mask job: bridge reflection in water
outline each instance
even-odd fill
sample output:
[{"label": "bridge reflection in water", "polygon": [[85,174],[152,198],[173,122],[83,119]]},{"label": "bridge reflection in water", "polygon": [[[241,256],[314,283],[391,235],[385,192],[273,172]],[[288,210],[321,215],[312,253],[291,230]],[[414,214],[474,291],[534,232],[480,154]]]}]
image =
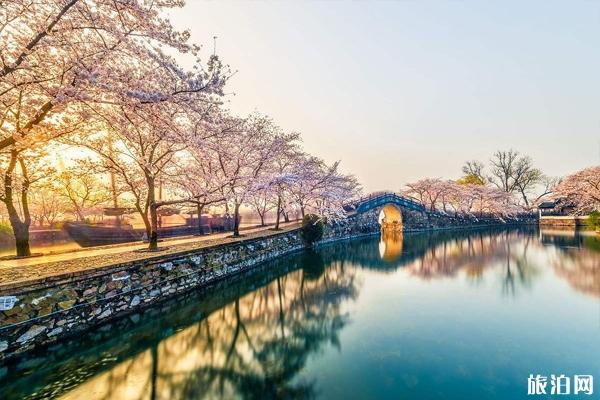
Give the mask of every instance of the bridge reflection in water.
[{"label": "bridge reflection in water", "polygon": [[387,262],[392,262],[400,258],[402,254],[403,242],[403,233],[400,231],[386,229],[382,229],[379,245],[379,251],[381,259]]},{"label": "bridge reflection in water", "polygon": [[378,217],[378,221],[381,226],[381,233],[379,247],[380,256],[385,261],[390,262],[394,261],[400,257],[402,253],[403,237],[402,214],[400,209],[393,204],[387,203],[382,208]]},{"label": "bridge reflection in water", "polygon": [[[359,295],[366,280],[402,269],[402,279],[414,279],[429,283],[441,278],[463,278],[477,287],[486,274],[492,275],[486,288],[504,296],[514,296],[521,291],[530,291],[535,281],[547,271],[568,282],[573,289],[600,298],[600,253],[596,252],[598,242],[577,236],[565,243],[564,238],[538,231],[534,228],[517,228],[509,230],[447,231],[404,235],[397,231],[384,231],[380,240],[368,238],[325,246],[317,252],[306,252],[269,263],[256,273],[243,275],[200,292],[190,293],[133,316],[118,320],[44,351],[26,356],[7,366],[0,378],[1,398],[134,399],[248,398],[311,398],[319,395],[315,381],[301,378],[308,367],[310,358],[318,358],[327,348],[342,349],[341,332],[347,328],[351,315],[348,306],[360,302]],[[391,326],[388,319],[377,322],[391,331],[403,330],[401,326]]]}]

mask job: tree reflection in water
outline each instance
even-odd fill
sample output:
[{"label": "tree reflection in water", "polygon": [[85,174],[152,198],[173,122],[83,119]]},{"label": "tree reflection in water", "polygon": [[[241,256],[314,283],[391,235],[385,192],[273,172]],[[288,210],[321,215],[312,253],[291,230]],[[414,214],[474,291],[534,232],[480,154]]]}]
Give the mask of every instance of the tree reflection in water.
[{"label": "tree reflection in water", "polygon": [[407,270],[410,275],[425,280],[456,277],[463,272],[472,283],[479,283],[483,278],[484,270],[501,271],[502,293],[515,296],[519,287],[526,288],[530,286],[535,276],[539,274],[540,267],[534,264],[529,254],[532,247],[539,246],[536,236],[536,227],[522,227],[510,229],[493,229],[450,231],[439,231],[431,233],[414,233],[382,235],[379,243],[369,239],[355,241],[322,250],[323,258],[351,262],[362,267],[387,272],[393,272],[400,268]]},{"label": "tree reflection in water", "polygon": [[[318,352],[327,343],[339,348],[339,332],[347,322],[347,315],[341,312],[340,305],[344,300],[356,298],[358,290],[354,271],[344,271],[342,263],[330,262],[326,267],[317,253],[304,255],[307,268],[302,268],[277,276],[268,283],[257,288],[244,284],[245,293],[196,322],[176,328],[168,327],[178,324],[166,315],[166,321],[148,322],[147,330],[134,332],[132,336],[139,344],[149,340],[152,344],[140,350],[134,343],[127,343],[127,337],[120,337],[121,347],[95,348],[98,359],[83,368],[73,362],[68,362],[60,376],[61,386],[52,381],[27,396],[24,392],[32,389],[28,385],[32,380],[10,383],[4,392],[15,398],[46,398],[61,395],[65,398],[98,399],[129,399],[256,398],[311,398],[315,396],[314,382],[294,382],[295,377],[305,364],[309,355]],[[193,320],[191,316],[205,310],[205,305],[191,304],[183,309],[171,308],[168,312]],[[72,391],[68,381],[77,383]],[[35,382],[35,370],[26,372],[32,374]],[[103,364],[110,367],[103,372]],[[111,356],[103,358],[108,352]]]},{"label": "tree reflection in water", "polygon": [[528,254],[531,244],[535,239],[532,235],[532,231],[527,229],[516,229],[499,232],[489,231],[472,232],[465,237],[457,236],[450,240],[443,241],[441,245],[429,247],[420,259],[406,266],[412,275],[425,279],[432,279],[444,277],[453,277],[461,273],[474,283],[482,282],[484,269],[501,270],[502,294],[515,296],[519,287],[526,288],[530,286],[533,279],[539,272],[539,267],[533,264]]},{"label": "tree reflection in water", "polygon": [[387,274],[400,270],[408,277],[424,281],[463,278],[472,285],[492,282],[490,288],[503,295],[515,296],[532,285],[547,265],[577,290],[600,297],[600,257],[589,237],[558,238],[533,228],[515,228],[397,234],[338,243],[266,264],[258,271],[219,283],[214,288],[181,296],[133,316],[115,321],[80,337],[26,356],[0,369],[0,391],[3,399],[21,398],[116,399],[269,398],[312,398],[318,395],[315,382],[299,379],[309,357],[320,354],[328,347],[341,348],[339,333],[348,323],[345,302],[356,299],[366,273]]},{"label": "tree reflection in water", "polygon": [[292,383],[293,379],[305,364],[309,354],[316,352],[327,342],[339,346],[338,332],[346,323],[347,316],[340,313],[340,303],[343,299],[355,297],[354,274],[342,274],[339,267],[331,266],[315,279],[305,279],[305,273],[300,270],[278,278],[274,282],[251,293],[222,308],[197,324],[162,341],[158,347],[157,392],[160,398],[170,399],[183,398],[233,398],[241,396],[248,398],[312,398],[315,393],[311,382]]},{"label": "tree reflection in water", "polygon": [[554,245],[557,251],[551,262],[557,275],[566,280],[572,287],[578,291],[600,299],[600,237],[594,231],[556,230],[542,230],[541,235],[541,239],[542,243]]}]

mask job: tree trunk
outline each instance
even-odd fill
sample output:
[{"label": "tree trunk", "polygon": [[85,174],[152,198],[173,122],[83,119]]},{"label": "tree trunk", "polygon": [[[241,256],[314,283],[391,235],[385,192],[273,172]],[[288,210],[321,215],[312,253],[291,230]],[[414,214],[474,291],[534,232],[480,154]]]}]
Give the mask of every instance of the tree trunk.
[{"label": "tree trunk", "polygon": [[146,239],[147,241],[150,237],[151,231],[151,223],[146,211],[144,211],[140,208],[136,207],[143,221],[146,233]]},{"label": "tree trunk", "polygon": [[280,222],[281,206],[281,196],[278,196],[278,198],[276,210],[276,220],[274,229],[277,230],[279,230]]},{"label": "tree trunk", "polygon": [[76,213],[78,221],[83,222],[85,221],[85,218],[80,208],[78,206],[76,209]]},{"label": "tree trunk", "polygon": [[234,237],[238,237],[240,236],[239,229],[239,209],[240,205],[239,204],[235,204],[234,209],[234,217],[233,215],[234,221],[234,226],[233,235]]},{"label": "tree trunk", "polygon": [[285,211],[287,210],[282,210],[282,213],[284,218],[284,222],[290,222],[289,212]]},{"label": "tree trunk", "polygon": [[29,226],[21,221],[15,222],[11,216],[11,224],[13,229],[16,245],[16,255],[19,257],[26,257],[31,255],[29,240]]},{"label": "tree trunk", "polygon": [[158,250],[158,234],[157,230],[158,224],[158,217],[156,201],[155,194],[155,182],[154,177],[146,175],[146,179],[148,187],[147,203],[149,206],[149,211],[150,215],[149,222],[149,231],[147,225],[148,237],[148,250]]},{"label": "tree trunk", "polygon": [[150,227],[151,227],[149,239],[149,243],[148,250],[158,250],[158,216],[156,202],[153,200],[150,204]]},{"label": "tree trunk", "polygon": [[203,235],[203,230],[201,221],[201,217],[204,206],[204,204],[198,203],[195,205],[197,206],[198,224],[198,233],[199,235]]},{"label": "tree trunk", "polygon": [[[31,222],[31,218],[28,205],[28,199],[27,195],[29,186],[29,182],[25,164],[22,159],[18,159],[18,152],[12,149],[10,160],[5,173],[4,180],[4,190],[5,194],[3,200],[6,206],[9,218],[13,232],[16,244],[16,255],[19,257],[26,257],[31,255],[29,240],[29,229]],[[23,219],[22,221],[17,210],[13,202],[13,174],[15,170],[17,161],[19,161],[24,179],[21,195],[21,200],[23,212]]]},{"label": "tree trunk", "polygon": [[529,207],[529,202],[527,198],[526,194],[524,190],[520,190],[521,193],[526,206],[527,207]]},{"label": "tree trunk", "polygon": [[303,205],[300,208],[301,213],[301,217],[304,218],[305,216],[305,209]]}]

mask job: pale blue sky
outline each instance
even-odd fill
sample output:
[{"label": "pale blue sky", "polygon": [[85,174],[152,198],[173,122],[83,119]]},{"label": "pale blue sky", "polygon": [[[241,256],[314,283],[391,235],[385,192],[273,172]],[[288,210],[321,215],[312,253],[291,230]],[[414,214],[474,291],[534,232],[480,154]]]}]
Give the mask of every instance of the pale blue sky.
[{"label": "pale blue sky", "polygon": [[426,176],[457,179],[462,163],[469,158],[487,161],[494,150],[513,147],[532,156],[540,168],[550,175],[561,175],[600,162],[600,2],[505,2],[420,2],[241,2],[188,0],[186,7],[172,14],[173,23],[179,28],[190,27],[193,40],[204,45],[206,55],[212,51],[212,36],[218,36],[217,52],[237,73],[230,82],[229,108],[242,115],[256,109],[270,115],[285,129],[302,132],[305,149],[330,161],[341,159],[345,171],[356,173],[366,190],[399,189],[405,182]]}]

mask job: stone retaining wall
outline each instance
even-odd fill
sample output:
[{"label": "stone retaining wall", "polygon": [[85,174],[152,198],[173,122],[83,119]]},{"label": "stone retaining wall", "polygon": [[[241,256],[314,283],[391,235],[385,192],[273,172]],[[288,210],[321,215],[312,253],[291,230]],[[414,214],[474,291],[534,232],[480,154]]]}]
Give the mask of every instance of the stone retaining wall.
[{"label": "stone retaining wall", "polygon": [[279,234],[201,249],[194,251],[123,264],[76,276],[61,276],[31,285],[10,288],[10,293],[3,291],[0,316],[0,360],[88,329],[92,326],[132,312],[184,291],[214,282],[224,277],[248,270],[260,263],[305,248],[299,230]]},{"label": "stone retaining wall", "polygon": [[564,227],[573,228],[587,227],[587,223],[588,217],[586,216],[542,216],[539,221],[540,226],[545,227]]},{"label": "stone retaining wall", "polygon": [[[119,264],[101,269],[91,269],[82,273],[57,275],[50,278],[0,288],[0,360],[84,331],[93,326],[139,310],[182,292],[210,284],[222,278],[252,269],[257,264],[305,248],[299,229],[273,235],[179,253],[160,256],[150,256],[142,260]],[[526,220],[482,220],[429,215],[417,212],[402,212],[404,231],[421,231],[433,229],[465,228],[531,222]],[[380,227],[377,221],[379,210],[375,209],[327,225],[322,243],[380,233]]]},{"label": "stone retaining wall", "polygon": [[[538,220],[535,214],[518,217],[502,218],[497,217],[479,218],[472,216],[455,216],[449,215],[428,213],[411,210],[402,210],[402,232],[415,232],[432,230],[466,228],[487,227],[530,224],[537,224]],[[375,208],[363,213],[353,215],[346,219],[329,224],[325,232],[324,242],[334,241],[335,240],[379,233],[381,229],[378,219],[382,207]]]}]

